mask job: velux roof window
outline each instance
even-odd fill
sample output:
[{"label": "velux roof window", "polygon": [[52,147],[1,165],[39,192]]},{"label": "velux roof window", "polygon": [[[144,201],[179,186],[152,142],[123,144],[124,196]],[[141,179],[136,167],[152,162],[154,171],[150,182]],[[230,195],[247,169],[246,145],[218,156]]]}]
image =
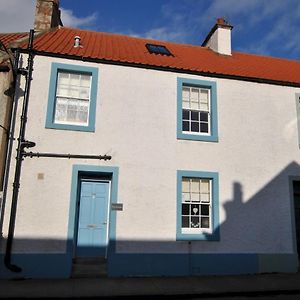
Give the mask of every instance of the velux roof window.
[{"label": "velux roof window", "polygon": [[151,54],[153,53],[156,54],[171,56],[172,55],[170,51],[164,46],[162,45],[150,44],[146,44],[146,47]]}]

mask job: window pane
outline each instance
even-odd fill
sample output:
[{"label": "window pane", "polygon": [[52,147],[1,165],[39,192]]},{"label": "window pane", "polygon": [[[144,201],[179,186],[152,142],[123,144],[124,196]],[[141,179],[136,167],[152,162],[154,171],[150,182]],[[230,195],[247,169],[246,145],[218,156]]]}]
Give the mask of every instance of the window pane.
[{"label": "window pane", "polygon": [[80,91],[78,86],[70,86],[69,91],[69,96],[75,98],[80,98]]},{"label": "window pane", "polygon": [[84,99],[89,99],[89,95],[90,97],[89,92],[90,92],[89,88],[82,88],[81,87],[80,92],[79,98]]},{"label": "window pane", "polygon": [[55,120],[57,121],[61,121],[66,120],[67,105],[67,101],[65,99],[61,98],[57,98],[56,105],[55,116]]},{"label": "window pane", "polygon": [[190,193],[182,193],[182,200],[183,202],[188,201],[190,201]]},{"label": "window pane", "polygon": [[69,86],[65,85],[58,85],[57,88],[57,95],[59,96],[68,97],[69,95]]},{"label": "window pane", "polygon": [[90,75],[83,75],[82,73],[81,78],[81,86],[84,87],[88,87],[88,88],[90,87],[90,83],[91,77]]},{"label": "window pane", "polygon": [[188,204],[182,204],[182,215],[190,215],[190,211],[189,208],[190,210],[190,205]]},{"label": "window pane", "polygon": [[191,111],[191,120],[195,120],[198,121],[199,119],[199,112]]},{"label": "window pane", "polygon": [[191,101],[197,102],[198,104],[199,100],[199,89],[193,88],[191,90]]},{"label": "window pane", "polygon": [[201,179],[200,187],[201,193],[208,193],[209,191],[209,179]]},{"label": "window pane", "polygon": [[200,180],[198,179],[192,179],[191,184],[191,191],[194,192],[198,192],[199,194],[200,188]]},{"label": "window pane", "polygon": [[69,82],[69,76],[70,74],[62,72],[59,72],[58,75],[58,84],[64,84],[66,85],[67,84],[68,86]]},{"label": "window pane", "polygon": [[199,123],[197,122],[191,122],[191,131],[194,132],[199,132]]},{"label": "window pane", "polygon": [[209,205],[201,205],[201,215],[208,216],[209,216]]},{"label": "window pane", "polygon": [[191,215],[199,215],[200,214],[200,210],[199,205],[195,204],[197,205],[194,204],[192,205],[191,206]]},{"label": "window pane", "polygon": [[205,89],[201,89],[200,94],[200,100],[201,102],[205,102],[208,103],[208,90]]},{"label": "window pane", "polygon": [[80,75],[78,74],[72,74],[71,72],[70,77],[70,85],[76,86],[80,86]]},{"label": "window pane", "polygon": [[202,123],[201,121],[200,126],[200,132],[203,132],[208,133],[208,124],[206,123]]},{"label": "window pane", "polygon": [[183,125],[182,123],[183,127],[182,125],[183,129],[182,127],[183,131],[189,131],[190,130],[189,127],[189,122],[187,121],[183,121]]},{"label": "window pane", "polygon": [[186,87],[183,87],[182,92],[183,101],[189,101],[189,95],[190,89]]},{"label": "window pane", "polygon": [[189,228],[189,217],[187,217],[183,216],[182,219],[182,227],[185,228]]},{"label": "window pane", "polygon": [[182,103],[184,109],[190,109],[190,102],[188,101],[183,101],[183,105]]},{"label": "window pane", "polygon": [[183,110],[182,115],[183,120],[189,120],[189,116],[190,112],[187,110]]},{"label": "window pane", "polygon": [[208,122],[208,112],[200,112],[200,120],[203,121]]},{"label": "window pane", "polygon": [[191,108],[194,109],[199,109],[199,103],[197,102],[191,102]]},{"label": "window pane", "polygon": [[199,217],[196,217],[192,216],[191,219],[191,227],[194,228],[199,228],[200,226],[199,221]]},{"label": "window pane", "polygon": [[209,228],[209,217],[201,217],[201,228]]},{"label": "window pane", "polygon": [[198,193],[191,193],[191,201],[195,201],[199,202],[200,200],[200,194]]},{"label": "window pane", "polygon": [[189,179],[183,178],[182,181],[182,192],[189,192],[190,190],[190,183]]},{"label": "window pane", "polygon": [[200,200],[201,198],[201,202],[209,203],[210,201],[210,195],[207,193],[201,193]]},{"label": "window pane", "polygon": [[209,108],[208,103],[206,103],[200,102],[200,110],[205,111],[209,111]]}]

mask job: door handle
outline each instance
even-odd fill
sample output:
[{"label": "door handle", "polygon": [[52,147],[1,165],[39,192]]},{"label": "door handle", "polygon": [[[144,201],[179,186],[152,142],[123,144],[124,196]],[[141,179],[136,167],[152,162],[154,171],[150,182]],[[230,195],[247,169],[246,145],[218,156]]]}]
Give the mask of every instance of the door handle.
[{"label": "door handle", "polygon": [[107,222],[104,222],[101,224],[106,225],[107,225]]}]

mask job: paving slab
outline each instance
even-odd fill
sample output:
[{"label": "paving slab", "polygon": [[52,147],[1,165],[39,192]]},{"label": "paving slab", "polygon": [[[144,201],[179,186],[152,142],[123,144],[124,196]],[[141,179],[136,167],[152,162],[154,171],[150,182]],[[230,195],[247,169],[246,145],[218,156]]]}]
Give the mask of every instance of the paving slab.
[{"label": "paving slab", "polygon": [[259,294],[272,293],[300,293],[300,273],[295,274],[272,274],[252,275],[230,276],[214,276],[192,277],[165,277],[143,278],[83,278],[61,279],[37,279],[15,280],[0,280],[0,298],[50,298],[99,297],[142,296],[166,295],[164,296],[179,295],[229,295],[247,293],[255,293]]}]

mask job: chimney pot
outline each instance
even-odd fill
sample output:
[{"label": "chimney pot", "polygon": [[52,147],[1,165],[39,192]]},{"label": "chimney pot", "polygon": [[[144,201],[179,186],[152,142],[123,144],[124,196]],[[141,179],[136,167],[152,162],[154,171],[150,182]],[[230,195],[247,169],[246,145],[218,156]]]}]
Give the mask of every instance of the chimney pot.
[{"label": "chimney pot", "polygon": [[81,47],[80,40],[81,40],[80,36],[75,36],[74,39],[74,47],[76,48]]}]

